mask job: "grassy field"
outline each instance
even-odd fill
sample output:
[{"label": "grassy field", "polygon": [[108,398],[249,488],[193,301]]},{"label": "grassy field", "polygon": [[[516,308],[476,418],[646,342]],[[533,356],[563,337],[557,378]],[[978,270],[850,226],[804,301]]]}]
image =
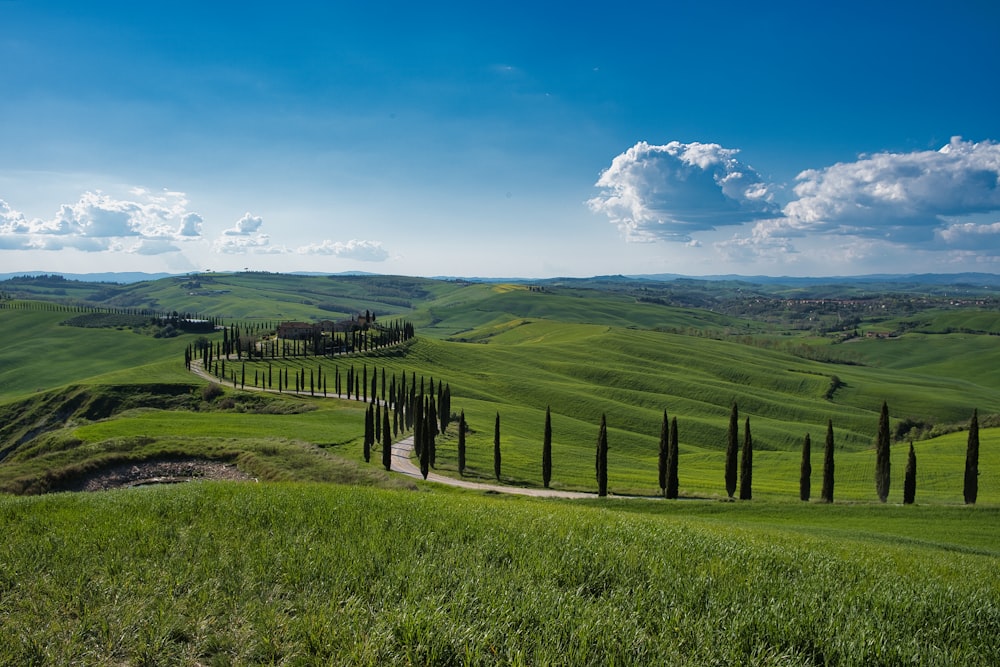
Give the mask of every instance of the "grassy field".
[{"label": "grassy field", "polygon": [[[449,382],[454,412],[465,411],[469,425],[469,475],[492,477],[492,422],[501,413],[504,482],[539,486],[539,450],[545,407],[551,405],[555,432],[555,487],[589,490],[593,487],[592,456],[600,414],[607,414],[610,431],[610,487],[615,494],[656,494],[656,451],[663,411],[678,419],[681,449],[681,485],[686,495],[714,497],[723,491],[719,481],[730,406],[736,401],[742,419],[750,417],[756,453],[755,489],[759,497],[797,495],[799,451],[806,432],[812,436],[816,480],[827,419],[834,422],[841,499],[871,500],[871,450],[881,401],[887,400],[895,423],[933,424],[966,422],[974,407],[984,414],[1000,412],[1000,380],[990,370],[997,353],[992,336],[911,334],[895,340],[865,340],[850,344],[870,363],[863,366],[825,363],[742,342],[745,335],[720,340],[659,330],[582,323],[586,318],[637,322],[653,311],[664,313],[678,326],[687,315],[652,303],[629,309],[620,296],[586,298],[584,289],[555,294],[508,286],[447,284],[427,296],[452,327],[490,316],[494,321],[446,338],[422,335],[404,349],[335,360],[310,359],[229,364],[230,372],[263,377],[267,368],[323,372],[329,381],[352,366]],[[193,336],[158,339],[119,329],[82,329],[60,325],[68,313],[40,307],[0,310],[0,334],[18,342],[5,352],[9,362],[4,389],[8,397],[32,395],[28,388],[77,381],[99,385],[196,382],[180,363],[180,350]],[[140,435],[160,440],[197,436],[202,438],[293,437],[316,446],[354,441],[352,459],[359,460],[360,412],[336,425],[325,410],[311,416],[291,417],[170,414],[130,416],[64,433],[53,447],[64,450],[67,439],[87,444],[77,454],[101,449],[101,442],[131,442]],[[922,495],[926,501],[953,502],[960,489],[962,444],[953,445],[939,465],[936,448],[918,442],[918,455],[934,481]],[[442,436],[439,469],[456,473],[454,432]],[[894,458],[893,488],[901,489],[906,444],[899,443]],[[542,311],[568,321],[508,316]],[[984,483],[985,500],[995,487]],[[15,475],[0,469],[0,480]]]},{"label": "grassy field", "polygon": [[1000,631],[1000,589],[994,576],[997,556],[996,509],[928,507],[827,507],[787,504],[565,502],[492,498],[463,493],[403,493],[344,486],[200,484],[95,494],[0,499],[0,592],[0,664],[513,664],[556,665],[739,664],[990,665],[1000,660],[995,638]]},{"label": "grassy field", "polygon": [[[352,367],[449,383],[453,412],[464,411],[469,421],[467,478],[492,480],[493,420],[500,412],[504,483],[541,487],[541,443],[546,405],[553,412],[553,488],[594,491],[594,446],[601,414],[609,419],[609,500],[571,501],[505,498],[409,481],[362,460],[363,406],[354,400],[242,392],[225,379],[222,395],[182,366],[182,349],[197,337],[158,338],[126,328],[84,329],[61,325],[74,311],[42,302],[0,310],[0,491],[25,495],[54,491],[114,464],[158,458],[202,458],[233,463],[263,483],[200,483],[99,493],[0,498],[0,664],[695,664],[998,664],[1000,589],[995,573],[1000,552],[1000,428],[981,431],[979,504],[961,504],[966,431],[917,442],[917,505],[900,505],[907,444],[894,443],[889,504],[875,502],[873,443],[881,401],[888,401],[894,427],[955,429],[978,407],[981,418],[1000,411],[997,338],[995,318],[979,313],[967,326],[952,312],[933,313],[903,337],[840,344],[702,310],[674,308],[588,287],[496,285],[363,276],[339,279],[240,273],[100,289],[100,297],[116,307],[166,309],[245,319],[317,319],[371,308],[384,318],[398,313],[418,325],[416,341],[364,357],[271,361],[272,370],[321,370],[328,380]],[[753,502],[724,502],[723,451],[731,403],[750,419],[755,445]],[[681,502],[626,497],[655,495],[657,443],[664,409],[679,421]],[[819,496],[826,420],[835,423],[836,504],[798,502],[800,446],[806,432],[812,439],[812,497]],[[458,476],[455,425],[438,437],[438,472]],[[267,362],[245,363],[248,378],[263,377]]]}]

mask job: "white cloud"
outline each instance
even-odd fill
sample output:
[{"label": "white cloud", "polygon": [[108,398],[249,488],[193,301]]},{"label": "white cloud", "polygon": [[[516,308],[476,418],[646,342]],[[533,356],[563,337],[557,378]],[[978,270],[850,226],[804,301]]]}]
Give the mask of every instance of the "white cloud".
[{"label": "white cloud", "polygon": [[798,238],[816,254],[848,264],[875,260],[876,256],[904,256],[909,249],[936,252],[970,249],[985,255],[1000,255],[1000,223],[984,224],[968,220],[1000,209],[1000,145],[990,141],[975,143],[956,137],[939,150],[866,155],[856,161],[800,172],[794,191],[796,198],[783,208],[784,217],[758,221],[749,233],[716,245],[725,255],[767,258],[777,251],[795,250],[790,241]]},{"label": "white cloud", "polygon": [[258,234],[253,236],[223,236],[219,238],[214,242],[213,247],[216,252],[226,254],[243,254],[249,251],[259,251],[268,247],[270,243],[270,239],[268,235],[264,234]]},{"label": "white cloud", "polygon": [[1000,221],[989,224],[981,224],[970,222],[952,223],[938,230],[937,234],[947,247],[958,250],[975,250],[988,255],[1000,255]]},{"label": "white cloud", "polygon": [[201,236],[203,219],[198,213],[188,213],[182,217],[180,226],[177,232],[178,236],[186,238],[196,238]]},{"label": "white cloud", "polygon": [[6,201],[0,199],[0,235],[17,234],[22,234],[29,231],[29,226],[22,213],[11,208]]},{"label": "white cloud", "polygon": [[351,240],[347,242],[333,242],[329,240],[325,240],[320,243],[301,247],[296,250],[299,254],[331,255],[342,258],[374,262],[386,260],[390,255],[382,246],[380,241],[357,240]]},{"label": "white cloud", "polygon": [[989,141],[977,143],[962,141],[959,136],[939,150],[904,153],[881,153],[862,157],[855,162],[839,163],[827,168],[802,172],[794,189],[797,199],[789,203],[783,210],[790,227],[801,230],[824,231],[907,242],[923,242],[933,240],[935,229],[947,226],[947,218],[1000,210],[1000,145]]},{"label": "white cloud", "polygon": [[132,247],[141,249],[144,253],[153,248],[166,248],[171,241],[196,239],[200,237],[201,216],[187,209],[188,201],[183,193],[167,191],[155,193],[139,188],[130,190],[131,199],[119,199],[99,191],[83,193],[76,203],[62,204],[51,219],[27,219],[19,212],[14,210],[4,201],[0,199],[0,248],[9,249],[61,250],[71,248],[89,252],[126,249],[121,239],[139,239]]},{"label": "white cloud", "polygon": [[771,234],[778,224],[776,220],[767,220],[756,223],[749,236],[734,235],[731,239],[715,243],[714,247],[728,260],[738,262],[749,262],[761,260],[770,263],[783,262],[795,262],[799,252],[787,236]]},{"label": "white cloud", "polygon": [[237,221],[234,227],[224,230],[220,236],[213,242],[213,248],[217,253],[228,254],[244,254],[248,252],[261,253],[281,253],[283,249],[270,247],[270,236],[259,231],[263,225],[263,219],[259,216],[254,216],[248,211]]},{"label": "white cloud", "polygon": [[719,226],[736,225],[781,214],[773,199],[773,190],[753,168],[737,160],[738,150],[724,148],[717,144],[695,142],[688,144],[673,141],[665,145],[652,145],[641,141],[613,159],[611,167],[604,171],[595,186],[603,189],[603,194],[588,201],[591,211],[605,213],[631,241],[691,241],[691,234],[712,230]]},{"label": "white cloud", "polygon": [[223,233],[228,236],[249,236],[258,231],[263,224],[263,219],[248,212],[243,215],[243,217],[238,220],[234,227],[226,230]]}]

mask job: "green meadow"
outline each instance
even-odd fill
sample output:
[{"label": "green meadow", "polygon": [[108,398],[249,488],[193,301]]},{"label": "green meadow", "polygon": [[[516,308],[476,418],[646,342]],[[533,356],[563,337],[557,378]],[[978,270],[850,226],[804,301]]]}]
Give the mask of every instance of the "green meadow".
[{"label": "green meadow", "polygon": [[999,550],[996,508],[863,506],[768,503],[565,501],[501,498],[456,492],[402,492],[343,485],[206,483],[99,493],[1,499],[0,615],[4,618],[0,660],[6,664],[503,664],[570,665],[724,664],[991,665],[1000,660],[995,638],[1000,630],[1000,589],[994,574]]},{"label": "green meadow", "polygon": [[[898,316],[907,332],[892,338],[851,340],[639,298],[619,281],[506,285],[373,276],[306,277],[245,273],[179,277],[127,286],[70,286],[60,303],[52,292],[0,303],[0,493],[0,532],[8,558],[0,560],[0,664],[736,664],[995,664],[1000,607],[996,578],[1000,456],[1000,382],[995,313],[945,308]],[[546,406],[553,412],[553,489],[595,491],[594,452],[601,414],[608,418],[610,499],[580,501],[509,498],[410,480],[362,459],[364,404],[330,395],[251,391],[249,385],[284,371],[322,374],[332,395],[334,377],[351,369],[380,377],[448,383],[454,416],[464,411],[468,424],[467,479],[493,483],[493,424],[501,416],[502,484],[541,488],[541,443]],[[187,312],[250,323],[341,318],[366,310],[415,323],[418,338],[399,347],[335,358],[229,359],[216,387],[183,368],[183,350],[202,336],[153,337],[150,327],[79,328],[65,324],[81,306]],[[249,483],[207,482],[86,494],[54,493],[122,462],[193,458],[230,463],[258,481]],[[750,423],[754,447],[753,502],[725,502],[724,449],[732,403]],[[657,451],[663,411],[679,422],[681,501],[658,500]],[[889,503],[875,499],[873,444],[882,400],[889,404],[894,434]],[[975,408],[982,424],[978,505],[964,506],[962,492],[968,420]],[[827,420],[835,426],[835,504],[818,504]],[[437,438],[437,473],[459,477],[455,422]],[[801,444],[811,435],[812,503],[798,502]],[[917,455],[916,506],[900,504],[909,439]]]}]

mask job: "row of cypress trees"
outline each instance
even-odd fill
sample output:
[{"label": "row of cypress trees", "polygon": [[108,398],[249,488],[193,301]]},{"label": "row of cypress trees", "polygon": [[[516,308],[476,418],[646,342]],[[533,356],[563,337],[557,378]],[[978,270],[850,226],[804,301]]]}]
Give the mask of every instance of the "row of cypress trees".
[{"label": "row of cypress trees", "polygon": [[[890,448],[891,440],[889,424],[889,410],[886,402],[882,403],[876,441],[876,457],[875,480],[876,492],[881,503],[887,502],[890,486]],[[963,497],[966,504],[975,504],[978,496],[979,454],[979,435],[978,410],[974,409],[969,425],[963,483]],[[904,477],[903,504],[912,504],[915,500],[917,462],[912,440],[910,440]]]},{"label": "row of cypress trees", "polygon": [[[749,417],[745,418],[743,448],[737,477],[739,407],[734,403],[731,410],[726,456],[725,477],[727,496],[734,498],[739,480],[739,500],[752,500],[753,443]],[[677,499],[679,490],[677,418],[669,420],[665,409],[662,420],[658,456],[658,480],[662,495],[669,499]],[[887,403],[883,402],[876,441],[876,491],[881,502],[886,502],[889,491],[889,448],[891,441]],[[979,456],[978,411],[974,410],[969,427],[963,494],[966,504],[975,504],[978,492],[978,460]],[[834,433],[832,419],[828,419],[826,433],[820,502],[833,504],[835,486]],[[606,415],[602,413],[596,446],[595,471],[599,497],[607,496],[608,465],[607,460],[608,448]],[[800,470],[799,494],[802,501],[810,501],[812,488],[811,437],[807,432],[803,440]],[[548,406],[546,410],[542,452],[542,474],[544,487],[549,488],[552,471],[551,448],[552,441],[551,412]],[[903,504],[911,504],[915,501],[916,481],[916,458],[912,439],[909,444],[904,480]],[[499,412],[496,418],[494,441],[494,462],[496,477],[500,480]],[[463,432],[462,459],[460,469],[464,471],[464,436]]]}]

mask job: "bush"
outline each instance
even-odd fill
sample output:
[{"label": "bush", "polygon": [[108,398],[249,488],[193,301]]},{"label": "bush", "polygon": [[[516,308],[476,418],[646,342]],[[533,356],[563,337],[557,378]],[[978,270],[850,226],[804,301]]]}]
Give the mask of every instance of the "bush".
[{"label": "bush", "polygon": [[202,388],[201,393],[202,399],[207,402],[211,402],[224,394],[224,389],[218,384],[212,383]]}]

